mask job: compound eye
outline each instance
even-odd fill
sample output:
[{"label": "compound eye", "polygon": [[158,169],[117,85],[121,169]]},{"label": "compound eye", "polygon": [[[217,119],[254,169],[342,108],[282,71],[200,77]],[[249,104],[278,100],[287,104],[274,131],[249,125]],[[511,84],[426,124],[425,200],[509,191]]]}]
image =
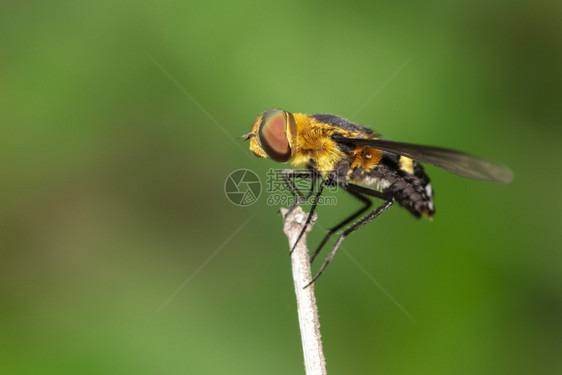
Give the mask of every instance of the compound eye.
[{"label": "compound eye", "polygon": [[270,158],[278,162],[287,162],[291,157],[291,151],[286,131],[287,128],[286,123],[287,119],[284,111],[277,109],[272,109],[265,113],[258,131],[258,138],[260,145]]}]

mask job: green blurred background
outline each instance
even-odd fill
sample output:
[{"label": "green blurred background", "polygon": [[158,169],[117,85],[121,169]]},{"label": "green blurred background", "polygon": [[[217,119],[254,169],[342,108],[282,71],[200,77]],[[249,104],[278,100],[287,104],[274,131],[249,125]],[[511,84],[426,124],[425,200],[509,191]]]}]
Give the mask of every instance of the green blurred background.
[{"label": "green blurred background", "polygon": [[[224,197],[224,181],[232,170],[248,167],[264,179],[268,169],[280,165],[253,157],[239,138],[243,153],[216,124],[235,137],[247,132],[260,112],[272,107],[307,113],[331,113],[350,118],[374,94],[374,98],[353,118],[392,139],[466,150],[509,165],[516,175],[512,185],[496,185],[462,179],[429,166],[438,211],[433,222],[413,219],[404,209],[395,208],[344,242],[345,249],[416,321],[412,320],[342,252],[316,286],[329,373],[336,374],[558,374],[562,372],[561,178],[562,59],[561,2],[505,1],[352,2],[244,2],[126,1],[76,2],[6,1],[0,7],[0,372],[6,374],[303,374],[301,347],[287,245],[276,207],[268,206],[264,196],[251,207],[235,207]],[[320,207],[320,223],[327,227],[358,204],[337,192],[338,207]],[[153,61],[157,61],[187,92],[181,90]],[[316,245],[322,236],[317,226],[309,241]],[[413,58],[391,81],[387,79]]]}]

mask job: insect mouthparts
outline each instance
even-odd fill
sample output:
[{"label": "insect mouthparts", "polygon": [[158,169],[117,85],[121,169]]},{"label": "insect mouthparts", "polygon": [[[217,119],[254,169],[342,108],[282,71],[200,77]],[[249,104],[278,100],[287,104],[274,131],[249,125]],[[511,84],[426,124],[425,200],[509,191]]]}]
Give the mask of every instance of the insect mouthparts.
[{"label": "insect mouthparts", "polygon": [[248,140],[256,136],[256,135],[250,132],[251,133],[247,133],[240,136],[242,138],[245,140]]}]

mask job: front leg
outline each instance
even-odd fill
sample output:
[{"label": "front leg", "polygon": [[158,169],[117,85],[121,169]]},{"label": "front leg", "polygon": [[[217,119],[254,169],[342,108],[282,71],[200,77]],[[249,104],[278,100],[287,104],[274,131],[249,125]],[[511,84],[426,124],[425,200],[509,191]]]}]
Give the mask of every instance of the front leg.
[{"label": "front leg", "polygon": [[[279,172],[282,177],[285,184],[289,191],[292,195],[294,199],[294,203],[289,207],[290,211],[299,205],[304,203],[313,195],[314,189],[316,185],[316,181],[319,176],[314,170],[292,170],[286,169]],[[310,188],[306,196],[302,192],[295,183],[296,178],[307,179],[311,180]]]},{"label": "front leg", "polygon": [[311,209],[310,213],[309,213],[305,224],[290,252],[292,253],[298,243],[303,235],[306,231],[307,228],[310,223],[313,216],[315,212],[315,210],[318,204],[319,199],[323,191],[324,187],[328,184],[328,180],[322,180],[319,187],[318,191],[315,196]]}]

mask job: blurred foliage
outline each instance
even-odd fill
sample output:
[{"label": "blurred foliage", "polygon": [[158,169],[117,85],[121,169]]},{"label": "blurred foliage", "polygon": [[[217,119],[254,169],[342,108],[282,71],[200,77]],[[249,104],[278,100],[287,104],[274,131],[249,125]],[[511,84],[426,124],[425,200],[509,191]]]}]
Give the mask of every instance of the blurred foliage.
[{"label": "blurred foliage", "polygon": [[[262,199],[248,208],[230,205],[222,190],[226,176],[237,168],[250,168],[262,177],[277,164],[252,157],[243,141],[228,139],[246,133],[259,113],[274,106],[296,112],[337,114],[369,125],[391,139],[467,150],[511,166],[516,175],[512,185],[502,186],[464,180],[428,166],[438,206],[434,222],[414,220],[404,209],[395,208],[345,242],[345,250],[416,319],[414,323],[342,251],[316,286],[329,373],[434,374],[560,373],[562,369],[562,295],[560,218],[562,85],[562,4],[544,1],[314,2],[48,1],[5,2],[0,7],[0,372],[7,374],[181,373],[198,374],[302,374],[302,356],[286,240],[277,211]],[[327,227],[358,203],[336,193],[339,205],[320,208],[320,223]],[[380,91],[382,84],[408,60],[412,60]],[[322,237],[317,226],[309,241],[314,245]],[[183,90],[152,61],[158,61]]]}]

